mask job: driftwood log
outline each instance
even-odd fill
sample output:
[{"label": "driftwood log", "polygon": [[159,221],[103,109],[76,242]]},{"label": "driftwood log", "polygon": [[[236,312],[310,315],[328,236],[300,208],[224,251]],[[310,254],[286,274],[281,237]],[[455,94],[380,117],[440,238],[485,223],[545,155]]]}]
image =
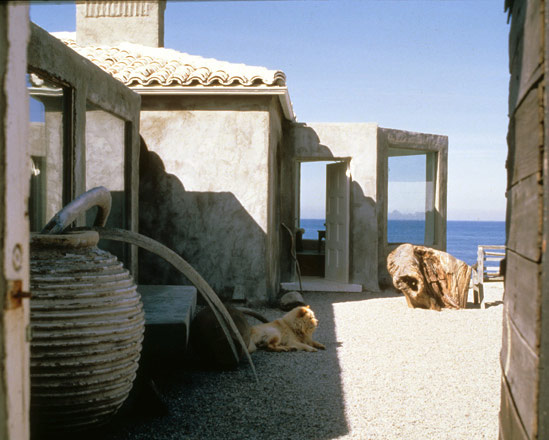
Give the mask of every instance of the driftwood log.
[{"label": "driftwood log", "polygon": [[405,295],[409,307],[437,310],[444,308],[461,309],[466,307],[468,291],[472,268],[464,262],[447,253],[423,246],[408,244],[403,244],[390,253],[387,259],[387,269],[392,277],[394,286]]}]

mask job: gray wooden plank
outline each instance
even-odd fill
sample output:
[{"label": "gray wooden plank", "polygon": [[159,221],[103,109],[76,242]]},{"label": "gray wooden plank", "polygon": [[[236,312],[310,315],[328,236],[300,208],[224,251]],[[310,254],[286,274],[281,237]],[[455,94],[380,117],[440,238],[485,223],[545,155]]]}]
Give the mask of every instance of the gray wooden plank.
[{"label": "gray wooden plank", "polygon": [[[543,198],[544,212],[544,225],[543,242],[546,243],[549,239],[549,231],[547,225],[549,225],[549,146],[549,109],[547,106],[549,102],[549,84],[547,84],[549,77],[549,65],[547,51],[549,47],[549,10],[547,2],[545,2],[545,34],[544,38],[546,51],[545,54],[544,90],[545,94],[543,101],[545,105],[544,112],[545,116],[544,125],[544,194]],[[541,367],[539,389],[539,405],[538,418],[539,422],[538,433],[538,439],[549,438],[549,345],[549,341],[547,337],[541,339],[540,354],[540,361]],[[543,263],[542,270],[542,307],[541,312],[543,317],[542,322],[541,335],[549,335],[549,319],[547,315],[549,311],[549,256],[547,247],[545,247],[542,259]]]},{"label": "gray wooden plank", "polygon": [[500,440],[528,440],[528,436],[512,399],[511,392],[504,376],[502,377],[499,419],[500,425]]},{"label": "gray wooden plank", "polygon": [[513,185],[519,181],[533,174],[540,172],[542,164],[541,157],[541,147],[543,144],[543,132],[540,123],[540,108],[541,98],[538,88],[534,88],[529,92],[524,100],[517,109],[510,123],[514,125],[514,129],[510,134],[513,138],[514,148],[510,180]]},{"label": "gray wooden plank", "polygon": [[509,55],[511,76],[510,85],[510,109],[511,113],[522,101],[532,86],[543,74],[543,52],[544,48],[542,35],[543,27],[543,14],[541,14],[539,1],[529,1],[525,2],[515,2],[509,38]]},{"label": "gray wooden plank", "polygon": [[537,431],[537,396],[539,359],[537,355],[519,333],[507,308],[505,307],[503,321],[503,335],[501,355],[501,364],[502,370],[509,387],[511,395],[529,438],[534,438]]},{"label": "gray wooden plank", "polygon": [[542,207],[541,188],[537,175],[533,175],[512,187],[508,195],[511,206],[511,220],[509,226],[509,233],[507,243],[508,248],[534,261],[539,261],[541,257],[541,211]]},{"label": "gray wooden plank", "polygon": [[513,319],[521,334],[532,348],[537,347],[538,342],[538,330],[540,323],[539,321],[538,310],[540,303],[540,278],[539,265],[509,250],[507,260],[507,271],[506,276],[504,301],[506,309],[513,317]]},{"label": "gray wooden plank", "polygon": [[[542,33],[544,28],[541,0],[514,1],[512,7],[512,23],[509,38],[509,48],[511,77],[510,82],[509,105],[510,120],[508,138],[509,153],[507,162],[508,176],[508,194],[507,227],[508,247],[522,254],[518,255],[509,249],[507,256],[507,263],[503,339],[501,357],[504,380],[502,386],[500,421],[500,439],[536,438],[538,434],[538,395],[540,385],[538,374],[539,353],[538,340],[541,291],[547,289],[541,286],[540,267],[536,262],[541,261],[541,218],[542,214],[541,185],[536,192],[535,184],[530,181],[523,188],[516,188],[517,183],[535,175],[537,182],[541,182],[543,144],[542,119],[544,115],[542,89],[544,58],[547,47],[547,33],[543,39]],[[549,18],[546,10],[545,22]],[[523,194],[529,200],[522,200]],[[547,180],[547,172],[542,179]]]}]

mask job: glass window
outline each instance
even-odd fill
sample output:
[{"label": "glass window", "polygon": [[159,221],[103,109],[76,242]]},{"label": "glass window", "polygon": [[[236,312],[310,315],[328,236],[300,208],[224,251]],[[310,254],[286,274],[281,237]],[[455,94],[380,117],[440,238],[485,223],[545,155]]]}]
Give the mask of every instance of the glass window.
[{"label": "glass window", "polygon": [[434,241],[434,231],[435,161],[436,153],[405,149],[389,148],[388,167],[388,207],[387,242],[392,243],[406,243],[431,245]]},{"label": "glass window", "polygon": [[30,99],[29,98],[30,133],[29,137],[31,158],[29,166],[30,182],[29,215],[31,232],[40,231],[45,225],[63,206],[64,158],[63,112],[65,92],[61,86],[43,78],[36,74],[31,73],[27,75],[27,83]]}]

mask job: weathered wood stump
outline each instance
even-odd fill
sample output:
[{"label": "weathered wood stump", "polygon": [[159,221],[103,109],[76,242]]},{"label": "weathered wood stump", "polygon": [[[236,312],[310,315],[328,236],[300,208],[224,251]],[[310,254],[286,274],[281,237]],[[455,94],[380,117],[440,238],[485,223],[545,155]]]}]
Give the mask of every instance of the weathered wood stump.
[{"label": "weathered wood stump", "polygon": [[408,244],[403,244],[390,253],[387,259],[387,268],[392,277],[394,286],[405,295],[409,307],[437,310],[444,308],[460,309],[466,307],[468,291],[472,268],[464,262],[447,253],[423,246]]}]

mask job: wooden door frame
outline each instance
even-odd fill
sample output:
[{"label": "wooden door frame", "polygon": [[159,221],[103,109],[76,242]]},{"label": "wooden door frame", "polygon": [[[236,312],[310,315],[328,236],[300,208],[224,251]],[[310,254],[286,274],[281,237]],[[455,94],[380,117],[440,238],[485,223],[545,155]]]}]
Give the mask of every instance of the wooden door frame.
[{"label": "wooden door frame", "polygon": [[29,227],[26,204],[29,191],[28,114],[28,102],[26,86],[27,61],[26,56],[29,33],[29,5],[18,2],[6,2],[0,6],[0,77],[2,81],[4,92],[0,98],[1,125],[0,130],[0,156],[4,166],[0,167],[0,196],[3,201],[0,205],[0,225],[2,241],[1,252],[0,300],[2,316],[0,320],[0,356],[2,364],[0,368],[0,438],[8,440],[24,440],[29,438],[30,379],[29,372],[30,356],[29,331],[30,301],[22,296],[30,290],[29,271]]}]

